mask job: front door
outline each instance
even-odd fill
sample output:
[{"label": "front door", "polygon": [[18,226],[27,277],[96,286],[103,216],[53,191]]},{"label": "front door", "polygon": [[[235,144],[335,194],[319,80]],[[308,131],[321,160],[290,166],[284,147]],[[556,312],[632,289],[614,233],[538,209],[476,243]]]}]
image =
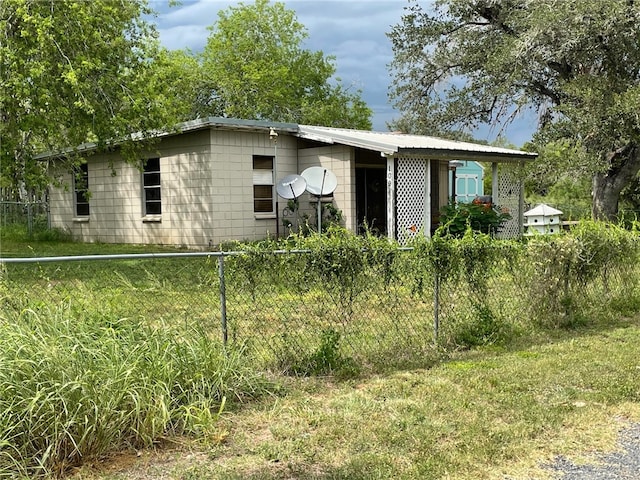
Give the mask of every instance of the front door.
[{"label": "front door", "polygon": [[386,236],[387,222],[387,212],[386,171],[384,165],[379,168],[356,168],[356,210],[358,226],[358,232],[363,234],[366,225],[373,234]]}]

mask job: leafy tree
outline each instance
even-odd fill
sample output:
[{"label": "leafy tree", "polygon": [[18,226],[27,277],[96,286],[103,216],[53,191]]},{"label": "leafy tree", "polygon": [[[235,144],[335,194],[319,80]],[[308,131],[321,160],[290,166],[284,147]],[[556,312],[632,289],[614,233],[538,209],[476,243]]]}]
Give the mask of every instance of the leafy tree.
[{"label": "leafy tree", "polygon": [[389,33],[395,56],[391,67],[395,75],[392,94],[399,109],[421,119],[423,127],[437,131],[473,128],[482,123],[504,124],[514,120],[520,112],[530,108],[538,112],[540,120],[536,139],[539,145],[564,140],[585,153],[587,171],[592,175],[593,204],[592,215],[599,219],[614,219],[621,191],[635,179],[640,169],[640,41],[640,4],[627,0],[541,0],[529,1],[503,0],[437,0],[430,9],[423,9],[416,0],[412,0],[399,24]]},{"label": "leafy tree", "polygon": [[371,111],[360,97],[360,93],[342,85],[339,80],[331,81],[336,70],[333,57],[325,57],[321,51],[313,52],[302,48],[302,44],[308,35],[304,26],[298,22],[294,12],[286,9],[283,3],[277,2],[270,4],[268,0],[256,0],[255,4],[249,5],[242,3],[219,12],[217,22],[210,28],[211,32],[203,54],[204,85],[209,86],[202,96],[216,98],[212,105],[212,114],[219,114],[221,108],[225,116],[365,129],[371,129]]},{"label": "leafy tree", "polygon": [[473,134],[462,129],[453,128],[445,129],[439,128],[433,125],[428,118],[423,117],[419,114],[410,112],[402,112],[399,118],[394,119],[387,123],[390,130],[409,134],[434,136],[451,140],[476,143],[488,143],[487,141],[474,138]]},{"label": "leafy tree", "polygon": [[[539,156],[538,161],[529,163],[526,167],[525,191],[528,201],[533,204],[540,203],[547,203],[561,210],[566,218],[573,219],[588,217],[590,213],[591,201],[591,182],[589,177],[590,163],[587,153],[572,141],[562,139],[557,141],[552,141],[538,147]],[[525,144],[525,149],[529,148]]]},{"label": "leafy tree", "polygon": [[[180,111],[175,95],[176,83],[166,81],[172,62],[169,55],[160,48],[152,25],[143,20],[143,16],[152,13],[144,0],[50,0],[1,0],[0,5],[0,69],[2,80],[0,95],[0,124],[2,185],[12,189],[16,197],[23,197],[27,189],[45,188],[49,181],[46,175],[46,164],[34,160],[34,156],[43,151],[57,151],[91,141],[104,151],[114,139],[118,141],[125,157],[134,160],[139,149],[145,147],[144,142],[134,141],[132,134],[137,134],[137,139],[143,139],[156,129],[173,124]],[[81,161],[78,154],[67,157],[71,163]]]},{"label": "leafy tree", "polygon": [[202,74],[202,67],[197,56],[186,50],[159,50],[154,62],[153,76],[154,88],[158,96],[162,95],[161,103],[172,107],[177,121],[186,121],[209,116],[222,116],[223,110],[219,99]]}]

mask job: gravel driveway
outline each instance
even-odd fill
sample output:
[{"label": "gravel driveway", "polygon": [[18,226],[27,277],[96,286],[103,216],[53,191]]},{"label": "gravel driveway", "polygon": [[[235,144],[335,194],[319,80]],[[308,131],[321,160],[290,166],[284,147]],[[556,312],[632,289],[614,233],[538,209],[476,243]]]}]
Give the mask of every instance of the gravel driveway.
[{"label": "gravel driveway", "polygon": [[558,472],[557,480],[640,480],[640,422],[623,430],[620,434],[618,451],[599,456],[594,464],[576,465],[563,457],[559,457],[549,468]]}]

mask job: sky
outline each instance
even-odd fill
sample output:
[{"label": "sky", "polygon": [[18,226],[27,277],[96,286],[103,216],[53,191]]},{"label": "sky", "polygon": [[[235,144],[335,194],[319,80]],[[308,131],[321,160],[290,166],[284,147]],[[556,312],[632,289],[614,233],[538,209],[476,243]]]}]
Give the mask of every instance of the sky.
[{"label": "sky", "polygon": [[[295,11],[298,21],[305,26],[309,35],[303,47],[313,51],[322,51],[324,55],[335,57],[336,77],[340,78],[344,86],[351,86],[362,91],[362,98],[373,111],[373,130],[388,131],[387,122],[399,117],[399,112],[395,111],[387,96],[392,80],[388,67],[393,58],[391,44],[387,36],[393,26],[399,24],[408,0],[284,0],[285,7]],[[218,19],[218,12],[241,2],[230,0],[182,0],[178,6],[169,7],[168,0],[149,0],[150,5],[159,13],[155,19],[162,44],[169,49],[189,49],[194,52],[201,52],[210,33],[207,29]],[[504,133],[512,144],[520,146],[531,138],[534,119],[520,119]],[[488,127],[473,133],[476,138],[490,141],[494,140],[498,132]],[[245,0],[244,4],[250,4],[252,0]]]}]

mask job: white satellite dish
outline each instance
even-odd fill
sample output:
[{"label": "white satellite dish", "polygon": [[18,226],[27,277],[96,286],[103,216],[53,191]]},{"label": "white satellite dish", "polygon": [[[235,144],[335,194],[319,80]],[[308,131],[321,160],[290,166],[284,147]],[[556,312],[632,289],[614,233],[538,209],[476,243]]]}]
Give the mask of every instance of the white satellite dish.
[{"label": "white satellite dish", "polygon": [[306,169],[300,174],[307,182],[306,190],[313,195],[317,197],[317,215],[318,233],[321,233],[322,211],[321,198],[323,196],[332,194],[335,190],[337,186],[337,179],[334,173],[324,167],[314,166]]},{"label": "white satellite dish", "polygon": [[278,195],[285,199],[294,199],[302,195],[307,188],[307,182],[301,175],[289,175],[278,181],[276,188]]},{"label": "white satellite dish", "polygon": [[305,169],[300,175],[305,179],[307,184],[306,189],[309,193],[318,196],[331,195],[337,187],[337,179],[334,173],[324,167],[316,166]]}]

